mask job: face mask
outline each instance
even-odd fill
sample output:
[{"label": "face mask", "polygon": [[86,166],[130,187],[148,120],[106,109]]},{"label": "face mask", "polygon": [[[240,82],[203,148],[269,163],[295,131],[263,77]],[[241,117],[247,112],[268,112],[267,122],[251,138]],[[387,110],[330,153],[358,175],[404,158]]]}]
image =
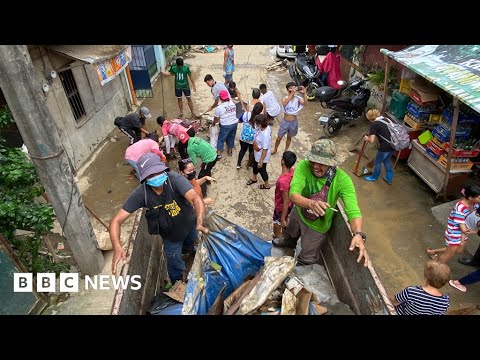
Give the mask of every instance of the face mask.
[{"label": "face mask", "polygon": [[163,185],[167,179],[169,177],[164,173],[149,179],[145,182],[149,185],[155,187],[159,187]]},{"label": "face mask", "polygon": [[188,174],[187,173],[187,178],[188,180],[192,180],[195,179],[196,173],[196,171],[194,171],[192,172]]}]

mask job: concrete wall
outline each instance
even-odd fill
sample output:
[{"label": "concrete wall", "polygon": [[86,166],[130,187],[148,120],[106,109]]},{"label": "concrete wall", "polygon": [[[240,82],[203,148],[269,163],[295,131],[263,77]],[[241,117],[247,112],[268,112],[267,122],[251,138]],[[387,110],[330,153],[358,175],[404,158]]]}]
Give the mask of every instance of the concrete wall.
[{"label": "concrete wall", "polygon": [[[377,86],[367,81],[364,86],[368,87],[371,91],[371,95],[367,105],[368,109],[375,108],[381,110],[383,95],[383,91]],[[351,67],[350,72],[349,80],[353,78],[365,78],[364,74],[363,74]],[[391,100],[391,95],[387,94],[387,104],[389,104]]]},{"label": "concrete wall", "polygon": [[[116,116],[124,116],[131,106],[131,102],[125,77],[121,74],[102,87],[97,77],[95,68],[91,64],[87,64],[47,50],[42,47],[30,47],[29,51],[40,83],[47,83],[51,88],[46,94],[46,103],[56,123],[61,140],[75,169],[79,168],[88,158],[98,146],[114,128],[113,122]],[[57,71],[66,66],[70,66],[87,115],[76,121],[59,77],[49,81],[45,78],[46,69],[53,69]]]}]

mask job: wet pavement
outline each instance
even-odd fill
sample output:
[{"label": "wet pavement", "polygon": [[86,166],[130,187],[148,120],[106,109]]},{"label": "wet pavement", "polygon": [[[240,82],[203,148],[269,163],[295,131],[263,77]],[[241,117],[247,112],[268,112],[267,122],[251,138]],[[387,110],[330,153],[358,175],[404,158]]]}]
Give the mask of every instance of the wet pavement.
[{"label": "wet pavement", "polygon": [[[435,205],[435,194],[400,160],[395,170],[393,185],[387,185],[384,181],[366,182],[363,178],[355,176],[351,170],[358,155],[347,150],[368,129],[369,123],[364,117],[357,120],[355,126],[342,128],[339,134],[334,138],[342,160],[342,168],[350,173],[355,185],[363,218],[363,230],[368,235],[367,248],[379,277],[388,293],[393,294],[410,285],[421,285],[423,281],[423,267],[427,257],[425,251],[426,247],[442,247],[444,226],[437,222],[430,209]],[[213,177],[218,180],[208,187],[208,195],[216,201],[212,208],[221,215],[268,240],[272,238],[272,215],[274,200],[274,187],[269,190],[261,190],[256,186],[245,185],[252,171],[246,169],[246,157],[242,169],[236,170],[236,161],[239,148],[237,140],[232,158],[225,154],[213,169]],[[103,147],[77,177],[84,201],[106,224],[139,182],[130,175],[131,167],[122,159],[128,143],[127,138],[115,128],[106,140]],[[234,46],[236,60],[234,79],[244,99],[251,99],[251,89],[264,82],[279,100],[286,94],[285,84],[291,80],[286,69],[279,71],[267,71],[265,67],[276,60],[272,47],[264,45]],[[192,70],[197,90],[192,96],[196,113],[203,113],[213,102],[209,88],[202,80],[208,72],[218,81],[223,82],[222,73],[223,52],[212,53],[190,53],[184,56],[185,62]],[[299,134],[293,139],[291,149],[301,160],[315,140],[324,135],[318,121],[320,113],[326,112],[318,102],[310,102],[299,114]],[[153,116],[145,122],[149,131],[158,129],[155,118],[165,112],[167,117],[176,117],[179,112],[177,102],[173,92],[173,77],[156,79],[154,86],[154,98],[144,100],[141,105],[149,107]],[[480,286],[471,285],[465,295],[447,285],[441,291],[451,296],[451,310],[480,304]],[[285,144],[283,140],[276,155],[272,156],[267,166],[271,184],[275,183],[281,171],[280,160]],[[457,279],[475,269],[459,264],[456,259],[451,260],[452,278]],[[76,307],[77,313],[109,313],[110,307],[92,310],[91,300],[86,300]],[[133,220],[133,215],[122,228],[122,233],[127,236]],[[475,236],[470,241],[469,250],[474,251],[479,239]],[[57,309],[58,313],[75,313],[68,309],[69,300],[62,305],[66,310]],[[274,125],[272,131],[274,142],[279,125],[278,120]],[[92,219],[93,227],[103,229],[99,223]],[[190,112],[184,100],[184,115]],[[370,149],[367,153],[372,157],[376,150]],[[206,138],[207,132],[200,132],[199,136]]]}]

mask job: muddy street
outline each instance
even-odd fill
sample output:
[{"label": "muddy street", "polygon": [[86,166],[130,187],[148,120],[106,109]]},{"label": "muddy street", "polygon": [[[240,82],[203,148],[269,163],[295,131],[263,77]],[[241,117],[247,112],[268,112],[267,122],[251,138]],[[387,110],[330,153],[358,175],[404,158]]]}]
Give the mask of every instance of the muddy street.
[{"label": "muddy street", "polygon": [[[348,149],[368,128],[369,122],[362,116],[353,127],[344,127],[334,139],[343,163],[339,166],[350,174],[355,185],[363,218],[363,229],[368,237],[366,246],[379,277],[388,293],[392,294],[410,285],[421,285],[423,281],[423,267],[427,258],[425,251],[427,246],[442,247],[444,227],[435,220],[430,209],[435,205],[433,193],[401,160],[396,168],[392,186],[382,181],[372,183],[354,175],[351,169],[358,153],[348,153]],[[233,156],[227,156],[226,151],[213,169],[213,176],[217,181],[208,186],[208,196],[215,200],[215,204],[211,206],[218,214],[268,240],[272,240],[272,214],[274,206],[274,186],[269,190],[260,190],[257,185],[246,186],[252,170],[246,168],[246,157],[240,170],[235,168],[239,149],[238,140],[241,127],[239,126]],[[127,138],[115,128],[106,140],[103,147],[78,176],[80,189],[85,203],[107,223],[123,203],[128,195],[139,183],[130,175],[131,167],[122,159],[128,143]],[[286,69],[267,71],[266,67],[276,60],[272,45],[240,45],[235,47],[235,65],[234,80],[244,99],[251,100],[251,89],[265,82],[278,100],[286,94],[285,84],[291,80]],[[223,82],[222,71],[223,52],[219,51],[214,53],[187,53],[184,57],[185,63],[192,69],[197,91],[192,93],[195,113],[205,112],[213,102],[209,87],[202,80],[209,72],[216,81]],[[318,120],[320,113],[328,112],[317,102],[309,102],[307,107],[299,114],[299,134],[293,139],[290,149],[296,153],[299,160],[304,158],[312,143],[324,134]],[[167,118],[176,117],[179,111],[173,88],[173,77],[162,78],[158,77],[154,85],[154,97],[143,101],[141,106],[148,106],[153,116],[145,122],[148,130],[160,130],[154,119],[165,112]],[[461,294],[447,285],[441,291],[451,295],[451,309],[475,305],[480,302],[480,290],[474,287],[466,294]],[[267,166],[270,182],[273,186],[281,171],[280,159],[285,146],[285,138],[280,145],[278,153],[272,156]],[[470,272],[474,269],[461,265],[455,259],[450,262],[453,278],[458,278]],[[272,144],[276,138],[279,123],[278,118],[272,129]],[[133,215],[121,229],[124,234],[128,234]],[[474,236],[471,252],[477,247],[478,239]],[[190,112],[184,100],[184,112],[187,116]],[[207,138],[208,132],[199,132],[198,136]],[[367,153],[374,154],[373,148]],[[96,227],[95,220],[91,223]]]}]

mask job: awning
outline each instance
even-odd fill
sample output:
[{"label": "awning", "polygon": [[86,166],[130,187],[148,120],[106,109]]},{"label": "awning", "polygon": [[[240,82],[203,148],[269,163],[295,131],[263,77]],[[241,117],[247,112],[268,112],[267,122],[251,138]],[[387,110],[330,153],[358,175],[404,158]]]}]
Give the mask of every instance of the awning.
[{"label": "awning", "polygon": [[102,86],[115,78],[128,64],[131,60],[131,49],[129,45],[56,45],[52,46],[47,46],[47,48],[53,51],[61,53],[69,57],[83,61],[92,64],[97,72],[97,76]]},{"label": "awning", "polygon": [[115,57],[128,47],[130,45],[54,45],[50,46],[50,44],[47,48],[53,51],[63,54],[72,58],[80,60],[91,64],[94,63],[98,63]]},{"label": "awning", "polygon": [[452,95],[478,112],[480,112],[480,45],[415,45],[397,52],[393,52],[386,49],[379,50],[384,54],[395,60]]}]

